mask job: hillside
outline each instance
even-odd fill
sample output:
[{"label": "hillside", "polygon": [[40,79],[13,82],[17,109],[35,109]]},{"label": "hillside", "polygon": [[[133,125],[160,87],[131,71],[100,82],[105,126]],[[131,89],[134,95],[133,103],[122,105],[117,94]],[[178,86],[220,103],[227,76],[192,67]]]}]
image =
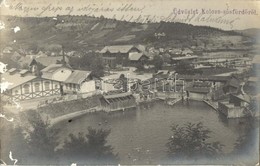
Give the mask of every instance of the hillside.
[{"label": "hillside", "polygon": [[243,35],[256,38],[260,36],[260,29],[256,28],[249,28],[251,29],[239,30],[235,31],[239,33],[242,35]]},{"label": "hillside", "polygon": [[[9,45],[13,45],[13,47],[29,49],[36,47],[42,50],[49,49],[49,47],[58,47],[63,44],[67,50],[91,49],[99,49],[105,45],[120,44],[142,44],[150,46],[165,47],[190,47],[205,48],[207,44],[213,49],[225,49],[229,48],[233,49],[240,48],[248,48],[248,46],[252,45],[252,40],[248,37],[232,31],[224,31],[219,29],[203,26],[194,26],[189,24],[161,22],[159,23],[147,23],[145,24],[107,19],[103,17],[99,18],[86,16],[58,16],[57,18],[47,17],[44,18],[28,17],[1,16],[1,20],[5,23],[5,29],[0,32],[1,42],[1,47]],[[17,26],[22,30],[14,34],[13,28]]]}]

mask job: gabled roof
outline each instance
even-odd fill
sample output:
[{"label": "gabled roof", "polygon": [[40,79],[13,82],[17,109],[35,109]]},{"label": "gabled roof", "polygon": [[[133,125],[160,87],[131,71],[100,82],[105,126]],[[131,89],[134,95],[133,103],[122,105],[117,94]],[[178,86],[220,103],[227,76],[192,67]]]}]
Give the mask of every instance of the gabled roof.
[{"label": "gabled roof", "polygon": [[133,45],[115,45],[111,46],[105,46],[100,52],[100,53],[104,53],[108,52],[113,53],[127,53],[135,46]]},{"label": "gabled roof", "polygon": [[248,103],[249,103],[251,98],[250,97],[250,96],[246,94],[242,94],[236,95],[230,94],[233,96],[239,99]]},{"label": "gabled roof", "polygon": [[231,86],[237,88],[241,87],[240,86],[240,81],[238,79],[232,78],[227,82],[227,86]]},{"label": "gabled roof", "polygon": [[44,72],[52,73],[59,69],[63,67],[63,64],[51,64],[49,65],[45,68],[40,71]]},{"label": "gabled roof", "polygon": [[[34,59],[39,63],[40,63],[45,66],[47,66],[51,64],[57,64],[58,61],[62,61],[63,60],[63,56],[56,56],[52,57],[48,56],[49,57],[39,57]],[[65,56],[65,61],[68,62],[68,58],[66,57]]]},{"label": "gabled roof", "polygon": [[72,73],[64,82],[67,83],[80,84],[86,79],[90,76],[91,72],[92,71],[90,71],[74,70]]},{"label": "gabled roof", "polygon": [[147,56],[142,53],[132,52],[134,53],[129,53],[129,60],[133,61],[137,61],[143,56],[147,57],[148,58]]},{"label": "gabled roof", "polygon": [[32,80],[38,77],[31,75],[30,75],[22,77],[21,74],[18,73],[11,75],[8,73],[4,73],[2,76],[3,79],[4,77],[4,80],[10,83],[11,83],[8,87],[8,89],[11,89],[23,84]]}]

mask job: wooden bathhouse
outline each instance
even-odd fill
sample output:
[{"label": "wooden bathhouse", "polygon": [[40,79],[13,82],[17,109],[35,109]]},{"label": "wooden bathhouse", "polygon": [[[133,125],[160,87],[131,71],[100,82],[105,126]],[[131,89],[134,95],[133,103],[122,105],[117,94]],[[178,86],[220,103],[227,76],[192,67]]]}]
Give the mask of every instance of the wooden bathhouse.
[{"label": "wooden bathhouse", "polygon": [[102,95],[104,96],[100,98],[101,103],[101,107],[103,111],[108,112],[123,110],[131,108],[135,108],[137,106],[135,98],[130,92],[125,92],[127,93],[122,93],[106,95]]}]

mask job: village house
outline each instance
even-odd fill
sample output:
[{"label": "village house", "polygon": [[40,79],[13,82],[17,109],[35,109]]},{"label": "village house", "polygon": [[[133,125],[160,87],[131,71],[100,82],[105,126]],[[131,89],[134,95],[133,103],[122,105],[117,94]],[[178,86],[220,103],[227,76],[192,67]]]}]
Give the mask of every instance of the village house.
[{"label": "village house", "polygon": [[190,99],[203,101],[204,100],[210,100],[211,98],[212,87],[212,83],[210,82],[193,82],[192,84],[185,88],[187,95],[188,98]]},{"label": "village house", "polygon": [[59,64],[63,63],[64,60],[67,65],[69,61],[67,57],[63,56],[57,56],[51,57],[44,54],[37,54],[35,55],[26,55],[25,57],[21,57],[18,61],[19,66],[22,68],[28,68],[33,71],[35,71],[38,67],[39,69],[39,70],[52,64],[56,64],[59,63]]},{"label": "village house", "polygon": [[32,75],[29,70],[24,70],[18,71],[17,69],[13,68],[7,72],[3,74],[2,73],[2,78],[6,81],[10,83],[10,85],[4,93],[3,95],[6,100],[13,100],[17,101],[31,99],[56,95],[60,95],[61,91],[60,87],[61,83],[58,81],[53,80],[39,77]]},{"label": "village house", "polygon": [[138,53],[142,53],[144,54],[145,51],[143,46],[139,45],[135,46],[136,45],[115,45],[111,46],[106,46],[99,52],[103,55],[102,56],[104,64],[110,66],[108,67],[114,68],[118,65],[127,66],[129,63],[130,53],[137,53],[131,55],[135,55],[131,57],[133,61],[133,58],[134,56],[134,59],[136,61],[135,59],[139,59],[137,61],[142,61],[145,57],[144,55],[140,54],[136,54]]},{"label": "village house", "polygon": [[47,57],[43,56],[45,57],[40,56],[40,57],[33,58],[30,63],[29,65],[32,69],[33,68],[37,67],[38,64],[40,64],[45,67],[49,66],[51,64],[62,64],[64,60],[64,63],[68,64],[69,61],[67,57],[63,56],[56,56],[52,57],[48,56]]},{"label": "village house", "polygon": [[228,94],[231,93],[238,93],[239,89],[240,91],[240,87],[241,81],[238,79],[234,78],[230,78],[226,83],[223,88],[224,92]]},{"label": "village house", "polygon": [[70,66],[62,64],[53,64],[41,70],[42,76],[40,77],[44,78],[61,82],[61,89],[62,93],[66,94],[67,93],[87,93],[95,91],[100,88],[101,90],[100,79],[94,76],[93,75],[91,71],[75,70],[73,70]]},{"label": "village house", "polygon": [[136,52],[132,52],[130,53],[129,54],[129,58],[130,64],[128,65],[132,66],[136,66],[135,67],[139,65],[140,65],[144,66],[147,62],[149,58],[149,57],[145,55],[145,54],[141,52],[141,53]]},{"label": "village house", "polygon": [[230,94],[229,101],[218,102],[218,110],[224,114],[228,118],[235,118],[244,117],[248,115],[247,108],[250,102],[250,97],[248,95],[244,95],[240,94],[241,95],[236,95]]},{"label": "village house", "polygon": [[203,82],[212,82],[214,87],[215,88],[220,87],[224,85],[231,79],[230,76],[215,76],[199,75],[184,75],[178,74],[176,79],[183,80],[186,82],[202,81]]},{"label": "village house", "polygon": [[77,70],[73,70],[72,74],[64,81],[65,86],[64,88],[64,92],[67,93],[79,93],[83,94],[84,93],[88,93],[93,92],[99,89],[101,89],[101,87],[97,85],[100,80],[96,77],[93,76],[91,71],[85,71]]}]

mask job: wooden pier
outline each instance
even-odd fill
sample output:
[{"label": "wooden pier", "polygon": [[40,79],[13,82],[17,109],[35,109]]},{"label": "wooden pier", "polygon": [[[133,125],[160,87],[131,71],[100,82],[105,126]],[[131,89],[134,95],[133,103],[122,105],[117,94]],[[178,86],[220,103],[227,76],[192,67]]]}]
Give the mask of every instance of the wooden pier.
[{"label": "wooden pier", "polygon": [[205,100],[202,101],[211,107],[216,111],[218,112],[219,111],[218,108],[218,104],[216,103]]}]

